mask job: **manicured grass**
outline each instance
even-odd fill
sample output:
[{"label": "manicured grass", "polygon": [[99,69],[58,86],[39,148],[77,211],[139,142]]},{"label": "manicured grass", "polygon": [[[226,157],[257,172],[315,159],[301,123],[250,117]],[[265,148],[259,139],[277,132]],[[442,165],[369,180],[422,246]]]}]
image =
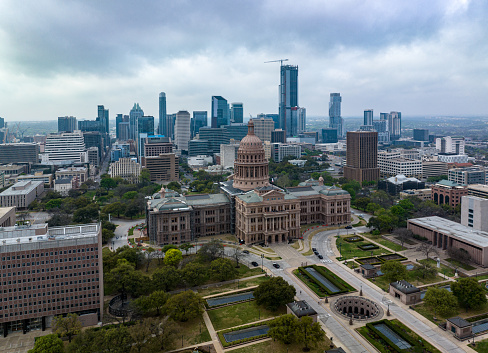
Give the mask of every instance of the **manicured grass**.
[{"label": "manicured grass", "polygon": [[[409,342],[413,347],[406,349],[400,351],[404,352],[422,352],[439,353],[441,352],[413,331],[396,319],[394,320],[380,320],[401,337]],[[381,335],[369,324],[356,330],[367,339],[369,343],[382,353],[396,352],[397,350],[390,347],[394,345],[390,342],[385,340],[385,337]]]},{"label": "manicured grass", "polygon": [[476,268],[467,264],[459,262],[459,261],[450,258],[444,259],[449,262],[455,266],[456,266],[468,271],[475,270]]},{"label": "manicured grass", "polygon": [[[260,353],[264,352],[281,353],[302,353],[303,345],[294,344],[286,345],[277,341],[270,340],[266,340],[266,341],[247,346],[230,351],[236,353]],[[312,348],[309,352],[314,353],[322,353],[326,350],[330,349],[330,340],[326,337],[324,341],[319,343],[316,348]]]},{"label": "manicured grass", "polygon": [[389,240],[383,239],[382,238],[377,240],[376,241],[376,242],[396,252],[401,251],[407,249],[399,244],[397,244]]},{"label": "manicured grass", "polygon": [[488,274],[486,274],[482,275],[475,276],[472,278],[476,278],[478,281],[488,279]]},{"label": "manicured grass", "polygon": [[262,271],[260,267],[253,267],[251,268],[246,266],[242,264],[240,264],[240,266],[238,269],[238,274],[239,272],[238,278],[242,278],[249,277],[257,275],[262,274]]},{"label": "manicured grass", "polygon": [[357,247],[360,245],[364,245],[370,243],[369,241],[361,241],[357,242],[349,243],[343,240],[344,236],[337,239],[336,243],[338,250],[340,246],[340,251],[343,259],[350,259],[356,257],[367,257],[371,256],[371,252],[373,252],[373,256],[378,255],[392,253],[388,249],[382,248],[371,250],[362,250]]},{"label": "manicured grass", "polygon": [[219,287],[211,287],[204,289],[199,289],[198,292],[200,295],[205,296],[223,293],[234,290],[238,289],[247,288],[258,285],[269,279],[269,277],[261,276],[263,277],[259,277],[246,280],[246,279],[241,280],[237,283],[226,284]]},{"label": "manicured grass", "polygon": [[212,341],[209,333],[204,322],[203,317],[199,317],[184,323],[179,323],[180,328],[180,339],[178,344],[181,344],[181,334],[183,337],[183,343],[185,347],[188,346],[204,342]]},{"label": "manicured grass", "polygon": [[488,353],[488,339],[485,339],[478,342],[477,341],[475,345],[469,343],[469,347],[476,351],[480,353]]},{"label": "manicured grass", "polygon": [[457,312],[455,312],[447,317],[444,317],[438,314],[436,316],[438,320],[437,321],[433,319],[435,313],[431,309],[425,306],[422,302],[414,307],[416,311],[429,320],[437,324],[444,321],[450,317],[459,316],[463,318],[467,318],[469,317],[486,313],[488,310],[488,303],[481,307],[476,309],[470,309],[467,311],[462,308],[458,308]]},{"label": "manicured grass", "polygon": [[[444,274],[449,277],[453,277],[455,274],[455,273],[454,269],[450,268],[451,267],[446,266],[441,263],[440,266],[440,268],[438,268],[438,272],[440,272]],[[434,260],[429,258],[430,259],[426,259],[420,260],[418,261],[423,264],[428,263],[432,265],[436,268],[437,268],[437,261]]]},{"label": "manicured grass", "polygon": [[222,330],[236,326],[243,325],[257,321],[281,315],[286,313],[286,309],[284,306],[275,312],[270,311],[262,307],[257,305],[255,301],[250,301],[244,303],[232,305],[213,310],[207,310],[208,314],[216,331]]},{"label": "manicured grass", "polygon": [[[436,277],[427,279],[417,278],[413,271],[408,271],[408,276],[406,280],[415,286],[421,286],[423,285],[436,283],[440,282],[445,281],[445,279],[437,275]],[[386,276],[381,276],[379,277],[367,279],[371,282],[375,284],[379,287],[385,291],[388,291],[389,287],[389,281],[384,277]]]},{"label": "manicured grass", "polygon": [[300,240],[296,241],[292,244],[291,243],[291,247],[297,250],[300,248]]}]

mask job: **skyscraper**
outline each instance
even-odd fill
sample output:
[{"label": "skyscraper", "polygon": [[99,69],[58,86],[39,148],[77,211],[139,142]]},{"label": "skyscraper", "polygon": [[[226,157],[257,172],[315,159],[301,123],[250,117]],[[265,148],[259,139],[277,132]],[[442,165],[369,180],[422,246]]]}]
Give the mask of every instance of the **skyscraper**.
[{"label": "skyscraper", "polygon": [[98,112],[97,121],[99,121],[100,122],[101,130],[100,132],[104,133],[108,133],[109,131],[109,110],[104,108],[104,105],[98,105]]},{"label": "skyscraper", "polygon": [[299,108],[298,109],[298,118],[297,129],[297,133],[301,133],[306,131],[306,108],[301,107]]},{"label": "skyscraper", "polygon": [[129,138],[135,141],[137,141],[138,137],[138,120],[139,118],[144,116],[144,112],[143,111],[140,107],[138,103],[134,103],[134,107],[130,110],[129,119],[129,127],[130,133]]},{"label": "skyscraper", "polygon": [[235,102],[231,104],[231,122],[234,123],[243,123],[243,103],[239,103]]},{"label": "skyscraper", "polygon": [[378,148],[378,133],[375,131],[357,131],[353,132],[347,132],[347,144],[346,155],[347,163],[344,167],[344,177],[349,180],[355,180],[361,183],[365,181],[375,181],[379,179],[379,170],[377,162]]},{"label": "skyscraper", "polygon": [[0,117],[0,129],[5,127],[4,118]]},{"label": "skyscraper", "polygon": [[[66,116],[64,117],[58,117],[58,132],[72,132],[76,130],[76,117],[70,116]],[[1,119],[0,123],[0,127],[2,125],[3,119],[0,118]]]},{"label": "skyscraper", "polygon": [[175,145],[177,146],[177,150],[181,152],[182,151],[188,151],[188,144],[191,135],[190,130],[190,113],[187,111],[180,111],[176,114],[175,129]]},{"label": "skyscraper", "polygon": [[401,136],[401,112],[397,112],[393,111],[388,114],[388,126],[390,134],[390,139],[393,140],[398,140]]},{"label": "skyscraper", "polygon": [[337,129],[337,133],[338,137],[344,137],[344,124],[343,119],[341,116],[341,106],[342,98],[339,93],[330,93],[329,112],[329,127],[332,128]]},{"label": "skyscraper", "polygon": [[220,127],[224,125],[229,125],[230,121],[229,112],[229,106],[226,99],[220,96],[212,96],[211,127],[216,128]]},{"label": "skyscraper", "polygon": [[282,65],[280,69],[279,103],[279,114],[280,128],[286,131],[286,136],[292,136],[292,107],[298,107],[298,66],[286,65]]},{"label": "skyscraper", "polygon": [[207,115],[207,111],[193,111],[193,117],[191,120],[191,131],[192,137],[196,136],[196,134],[198,134],[201,127],[206,127],[208,123]]},{"label": "skyscraper", "polygon": [[161,92],[159,95],[159,121],[158,130],[160,135],[162,135],[167,136],[166,117],[167,113],[166,106],[166,97],[165,92]]},{"label": "skyscraper", "polygon": [[373,109],[368,109],[364,110],[364,120],[363,125],[370,126],[374,125],[373,124]]}]

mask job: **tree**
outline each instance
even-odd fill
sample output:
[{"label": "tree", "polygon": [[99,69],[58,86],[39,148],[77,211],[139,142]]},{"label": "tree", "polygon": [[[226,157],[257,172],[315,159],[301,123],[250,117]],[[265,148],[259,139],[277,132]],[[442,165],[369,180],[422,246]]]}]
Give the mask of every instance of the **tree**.
[{"label": "tree", "polygon": [[475,278],[469,277],[465,277],[467,278],[462,278],[457,281],[451,284],[452,293],[457,297],[460,306],[464,307],[466,311],[471,308],[476,308],[480,307],[486,303],[487,301],[484,289],[478,282]]},{"label": "tree", "polygon": [[114,237],[114,232],[108,229],[102,229],[102,243],[105,244],[111,239]]},{"label": "tree", "polygon": [[316,346],[318,342],[323,341],[325,337],[325,333],[322,329],[319,323],[313,321],[312,317],[304,316],[299,319],[297,330],[297,342],[305,345],[304,351],[309,351],[309,345]]},{"label": "tree", "polygon": [[254,296],[258,305],[262,305],[271,310],[276,311],[280,307],[284,305],[293,301],[296,291],[294,287],[290,285],[281,277],[274,277],[259,285],[254,291]]},{"label": "tree", "polygon": [[181,186],[178,182],[174,181],[168,183],[167,188],[168,189],[175,191],[179,193],[181,193]]},{"label": "tree", "polygon": [[139,213],[139,207],[135,201],[136,200],[130,200],[132,201],[128,203],[124,212],[125,216],[130,218],[131,219]]},{"label": "tree", "polygon": [[469,263],[471,260],[471,256],[465,249],[461,248],[454,248],[452,247],[448,249],[447,254],[448,252],[449,257],[462,263]]},{"label": "tree", "polygon": [[178,247],[177,246],[172,244],[167,244],[169,245],[164,245],[161,250],[164,254],[165,253],[169,250],[172,249],[178,249]]},{"label": "tree", "polygon": [[129,191],[125,193],[122,197],[122,199],[127,200],[131,200],[137,197],[138,193],[137,191]]},{"label": "tree", "polygon": [[103,188],[107,189],[107,190],[115,188],[117,185],[116,181],[113,179],[109,177],[105,177],[107,178],[103,178],[100,182],[100,186]]},{"label": "tree", "polygon": [[179,246],[180,249],[185,250],[186,254],[187,255],[188,255],[188,251],[195,246],[189,243],[184,243]]},{"label": "tree", "polygon": [[269,337],[273,338],[286,344],[290,344],[297,341],[299,321],[293,314],[285,314],[287,315],[282,315],[268,323],[270,328],[268,332]]},{"label": "tree", "polygon": [[151,175],[150,171],[146,168],[141,169],[140,178],[142,184],[145,185],[149,184],[151,180]]},{"label": "tree", "polygon": [[73,215],[73,221],[79,223],[89,223],[93,221],[98,219],[99,215],[98,209],[98,205],[94,204],[92,204],[85,207],[80,208],[75,211]]},{"label": "tree", "polygon": [[393,282],[406,279],[408,274],[405,266],[403,265],[398,261],[389,260],[389,261],[384,262],[381,266],[381,270],[384,274],[385,277],[390,283]]},{"label": "tree", "polygon": [[410,230],[406,228],[398,228],[394,230],[393,233],[401,243],[402,249],[404,246],[405,241],[412,237],[413,236],[413,232]]},{"label": "tree", "polygon": [[118,218],[121,216],[119,215],[124,213],[126,209],[126,205],[124,203],[118,202],[114,202],[103,207],[102,212],[106,214],[116,214]]},{"label": "tree", "polygon": [[190,290],[174,295],[169,298],[165,306],[165,312],[173,319],[177,321],[184,322],[188,321],[190,319],[197,317],[203,313],[203,304],[204,302],[201,296],[197,294]]},{"label": "tree", "polygon": [[366,209],[368,205],[371,201],[372,200],[368,197],[360,197],[355,200],[355,207],[364,211],[366,211]]},{"label": "tree", "polygon": [[236,247],[237,248],[234,248],[231,256],[233,257],[236,262],[236,267],[239,267],[239,263],[242,258],[244,257],[244,253],[242,252],[240,248]]},{"label": "tree", "polygon": [[184,281],[187,285],[191,287],[203,284],[208,280],[208,273],[207,266],[196,262],[191,262],[184,267],[182,271],[182,277]]},{"label": "tree", "polygon": [[64,353],[64,345],[62,340],[55,334],[49,334],[49,335],[38,337],[35,341],[34,348],[28,351],[28,353]]},{"label": "tree", "polygon": [[146,268],[146,272],[148,272],[150,264],[151,264],[152,260],[156,255],[155,254],[155,249],[151,247],[150,247],[146,249],[145,256]]},{"label": "tree", "polygon": [[170,320],[165,319],[160,322],[154,322],[150,325],[152,336],[148,343],[147,347],[149,352],[164,352],[168,351],[171,345],[176,338],[176,334],[180,332],[177,326],[174,322]]},{"label": "tree", "polygon": [[426,243],[422,243],[416,250],[420,252],[427,257],[425,258],[428,259],[430,254],[435,255],[433,254],[438,255],[438,251],[436,247],[431,244]]},{"label": "tree", "polygon": [[453,293],[444,288],[433,287],[429,287],[425,295],[424,300],[425,305],[433,310],[434,310],[434,317],[438,313],[444,317],[448,316],[456,311],[457,305],[457,300]]},{"label": "tree", "polygon": [[116,267],[106,274],[106,278],[105,280],[108,287],[121,294],[131,294],[136,296],[139,294],[143,294],[145,289],[150,283],[149,278],[144,276],[139,272],[135,271],[134,266],[124,259],[119,259]]},{"label": "tree", "polygon": [[419,277],[426,278],[435,278],[438,272],[436,267],[429,263],[421,263],[419,264],[414,266],[414,271]]},{"label": "tree", "polygon": [[178,264],[182,259],[182,253],[180,250],[176,249],[169,249],[165,254],[164,259],[164,263],[167,265],[177,266]]},{"label": "tree", "polygon": [[236,278],[238,273],[237,269],[233,266],[232,262],[228,259],[219,258],[212,261],[210,265],[210,270],[213,277],[220,281],[230,280]]},{"label": "tree", "polygon": [[152,277],[154,284],[156,288],[165,291],[171,291],[177,287],[181,280],[181,275],[179,270],[172,266],[165,266],[160,268],[154,272]]},{"label": "tree", "polygon": [[210,262],[216,259],[217,258],[222,257],[224,253],[224,247],[221,240],[220,240],[215,239],[202,245],[198,251],[198,255],[201,260],[205,262]]},{"label": "tree", "polygon": [[73,336],[78,334],[81,330],[82,326],[77,314],[69,313],[66,317],[60,316],[55,316],[53,322],[53,331],[63,337],[67,337],[70,343]]},{"label": "tree", "polygon": [[169,295],[161,290],[157,290],[146,296],[142,296],[134,301],[134,305],[144,313],[147,313],[152,310],[156,310],[156,315],[159,316],[161,310],[167,302]]}]

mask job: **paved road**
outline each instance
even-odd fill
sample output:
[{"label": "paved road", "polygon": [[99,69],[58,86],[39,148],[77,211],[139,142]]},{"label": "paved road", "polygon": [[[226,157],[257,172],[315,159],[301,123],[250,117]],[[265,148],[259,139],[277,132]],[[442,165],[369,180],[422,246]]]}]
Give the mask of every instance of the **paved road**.
[{"label": "paved road", "polygon": [[146,221],[142,219],[132,220],[112,219],[112,223],[118,225],[115,231],[115,237],[111,239],[108,243],[109,246],[112,247],[112,252],[118,248],[127,245],[128,239],[128,233],[129,229],[137,224],[143,223]]}]

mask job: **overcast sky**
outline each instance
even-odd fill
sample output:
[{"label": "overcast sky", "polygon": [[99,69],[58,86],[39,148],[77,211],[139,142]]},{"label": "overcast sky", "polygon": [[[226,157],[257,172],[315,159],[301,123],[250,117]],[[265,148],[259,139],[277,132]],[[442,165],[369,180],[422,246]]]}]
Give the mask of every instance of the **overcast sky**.
[{"label": "overcast sky", "polygon": [[184,110],[210,110],[211,95],[221,95],[230,102],[243,102],[245,114],[278,113],[279,63],[263,63],[269,60],[289,58],[287,64],[299,65],[299,104],[307,109],[308,116],[327,116],[330,92],[340,92],[343,98],[342,116],[361,116],[364,109],[373,108],[376,119],[380,112],[398,110],[405,116],[428,115],[488,115],[488,2],[463,0],[371,0],[310,0],[253,0],[138,1],[0,0],[0,115],[8,121],[29,120],[53,120],[59,116],[72,115],[80,119],[95,118],[98,103],[109,109],[111,120],[118,113],[128,114],[134,102],[139,102],[146,115],[158,116],[158,92],[166,92],[168,113]]}]

